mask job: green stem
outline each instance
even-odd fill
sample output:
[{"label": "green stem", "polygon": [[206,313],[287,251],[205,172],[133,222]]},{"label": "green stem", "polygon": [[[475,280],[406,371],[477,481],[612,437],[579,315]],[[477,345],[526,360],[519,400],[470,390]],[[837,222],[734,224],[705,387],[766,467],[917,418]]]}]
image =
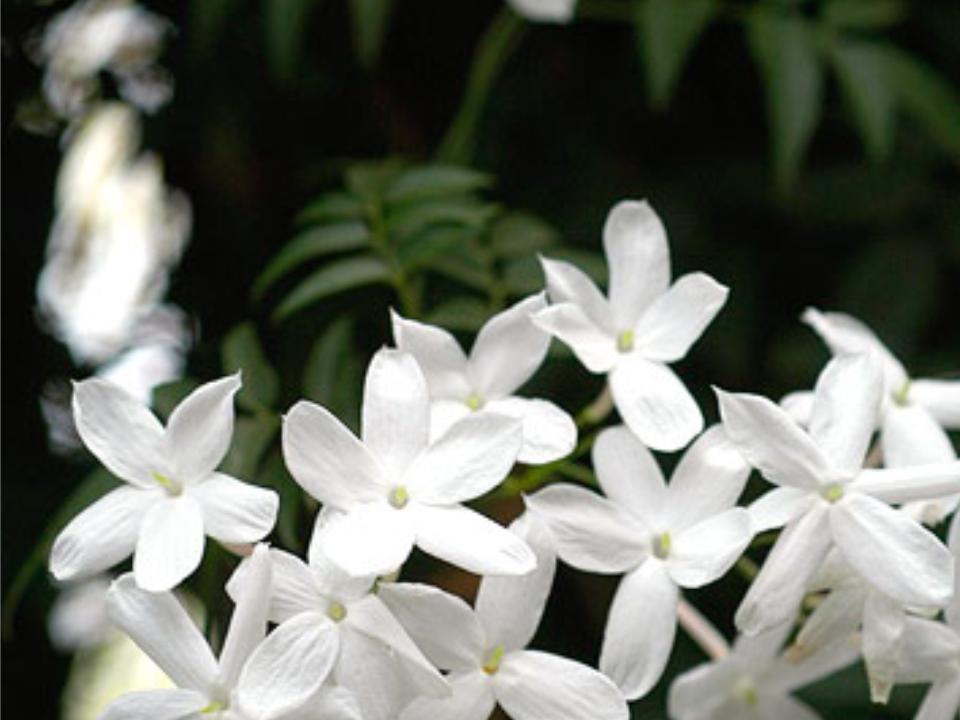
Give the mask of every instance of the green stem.
[{"label": "green stem", "polygon": [[749,582],[751,582],[755,579],[759,572],[759,567],[755,562],[745,555],[742,555],[737,561],[735,565],[736,570],[740,573],[743,578]]},{"label": "green stem", "polygon": [[469,165],[473,158],[479,121],[495,82],[515,50],[519,45],[526,27],[525,23],[505,5],[504,5],[490,24],[476,48],[464,95],[456,115],[443,140],[437,153],[439,158],[446,162]]},{"label": "green stem", "polygon": [[533,491],[541,487],[555,474],[562,474],[586,484],[595,484],[595,479],[592,473],[572,462],[590,451],[598,433],[594,432],[583,437],[571,453],[565,458],[546,464],[527,468],[523,473],[507,478],[496,493],[492,497],[497,500],[513,498]]},{"label": "green stem", "polygon": [[382,258],[389,265],[391,272],[391,284],[397,294],[400,304],[402,313],[408,318],[419,318],[421,309],[419,284],[411,282],[390,245],[387,227],[381,203],[378,201],[369,203],[367,211],[371,233],[371,243]]}]

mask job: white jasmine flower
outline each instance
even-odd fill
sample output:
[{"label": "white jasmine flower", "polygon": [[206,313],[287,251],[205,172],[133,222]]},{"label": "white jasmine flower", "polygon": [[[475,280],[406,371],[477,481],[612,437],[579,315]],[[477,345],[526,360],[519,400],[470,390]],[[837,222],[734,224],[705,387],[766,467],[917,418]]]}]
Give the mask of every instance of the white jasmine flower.
[{"label": "white jasmine flower", "polygon": [[577,433],[575,424],[568,414],[549,401],[516,397],[514,393],[531,378],[545,358],[551,337],[531,322],[530,316],[546,307],[545,297],[542,293],[523,300],[492,318],[481,328],[468,358],[452,335],[443,329],[405,319],[393,312],[393,333],[398,348],[413,355],[423,371],[431,397],[431,440],[435,440],[459,420],[470,415],[488,412],[519,418],[523,421],[523,445],[518,456],[519,462],[537,464],[556,460],[570,453],[575,446]]},{"label": "white jasmine flower", "polygon": [[568,23],[573,19],[575,13],[577,0],[507,0],[508,5],[519,15],[532,22],[542,22],[563,24]]},{"label": "white jasmine flower", "polygon": [[241,384],[239,374],[201,385],[173,410],[165,429],[148,408],[111,383],[94,377],[74,385],[73,409],[77,430],[85,445],[109,471],[127,483],[112,491],[76,516],[56,538],[50,556],[50,570],[59,581],[88,576],[112,566],[134,553],[133,571],[140,588],[156,592],[173,588],[196,569],[203,555],[205,535],[230,544],[252,543],[264,537],[274,526],[279,501],[274,491],[247,484],[215,470],[230,446],[234,421],[233,398]]},{"label": "white jasmine flower", "polygon": [[513,720],[538,720],[563,717],[572,720],[626,720],[629,712],[624,698],[612,682],[593,668],[549,653],[525,649],[537,630],[552,584],[555,567],[555,554],[547,531],[526,514],[510,527],[524,537],[537,554],[537,569],[522,577],[484,577],[480,584],[475,611],[459,599],[426,585],[384,584],[379,593],[429,657],[441,667],[448,670],[453,696],[446,699],[418,698],[401,713],[400,720],[487,720],[497,703]]},{"label": "white jasmine flower", "polygon": [[782,408],[760,396],[717,391],[724,428],[741,453],[766,479],[780,486],[753,504],[750,509],[757,531],[787,524],[737,612],[737,628],[752,635],[791,619],[812,577],[832,546],[836,546],[848,564],[883,594],[904,605],[942,607],[950,601],[953,585],[953,571],[949,551],[930,533],[908,517],[886,504],[947,495],[960,491],[960,461],[895,469],[861,469],[879,409],[883,387],[881,366],[873,353],[835,357],[818,378],[809,432],[804,431]]},{"label": "white jasmine flower", "polygon": [[[396,717],[397,712],[415,696],[425,694],[442,698],[451,694],[448,684],[424,656],[374,591],[375,576],[349,576],[328,560],[321,549],[322,533],[315,533],[309,549],[309,565],[287,552],[270,550],[274,572],[268,619],[280,624],[249,661],[253,671],[268,673],[271,665],[280,663],[286,668],[289,691],[304,700],[314,694],[329,674],[335,683],[353,693],[365,720],[385,720]],[[240,597],[252,581],[246,560],[228,583],[227,590],[232,597]],[[330,653],[300,655],[321,637]]]},{"label": "white jasmine flower", "polygon": [[[297,695],[296,677],[275,657],[271,663],[253,661],[264,648],[272,580],[270,557],[265,545],[256,548],[246,568],[249,581],[239,596],[218,662],[206,641],[183,607],[170,592],[150,593],[139,588],[130,574],[124,575],[113,584],[108,596],[108,608],[111,618],[175,681],[176,689],[131,693],[114,702],[102,716],[100,720],[141,720],[145,718],[184,718],[198,715],[221,720],[265,720],[300,717],[301,698]],[[331,720],[360,720],[352,699],[345,691],[329,691],[315,696],[314,702],[322,706]],[[313,647],[297,647],[304,661],[334,652],[333,644],[318,641]]]},{"label": "white jasmine flower", "polygon": [[722,427],[716,426],[703,435],[688,449],[667,486],[652,454],[624,426],[606,430],[597,437],[593,452],[594,469],[606,499],[582,487],[560,484],[547,487],[527,499],[528,507],[545,522],[555,536],[561,560],[588,572],[624,574],[609,613],[600,658],[600,670],[615,681],[629,700],[641,697],[655,685],[664,671],[674,641],[680,587],[697,588],[714,581],[726,572],[746,548],[754,533],[746,510],[732,507],[745,485],[750,469],[725,437]]},{"label": "white jasmine flower", "polygon": [[430,402],[424,377],[412,355],[382,348],[372,359],[366,377],[362,414],[362,442],[326,409],[305,401],[298,402],[285,417],[282,436],[285,461],[295,480],[311,495],[325,504],[325,516],[337,519],[323,530],[325,554],[348,572],[356,576],[385,574],[396,569],[406,560],[414,544],[430,554],[476,573],[527,573],[534,567],[534,555],[517,536],[461,504],[496,488],[512,466],[522,443],[521,420],[488,412],[463,419],[432,444],[428,442]]},{"label": "white jasmine flower", "polygon": [[801,663],[790,662],[780,651],[791,628],[790,622],[754,637],[738,636],[730,654],[716,661],[700,665],[678,676],[671,685],[668,698],[668,713],[675,720],[798,720],[815,720],[819,716],[809,707],[789,694],[851,664],[857,657],[856,644],[848,638],[841,637]]},{"label": "white jasmine flower", "polygon": [[106,593],[111,582],[109,576],[98,576],[63,588],[50,610],[47,620],[48,633],[52,643],[57,649],[66,652],[92,649],[102,644],[109,638],[112,628],[106,613]]},{"label": "white jasmine flower", "polygon": [[647,446],[657,450],[679,450],[704,428],[700,409],[682,382],[667,365],[682,359],[725,302],[729,290],[701,272],[685,275],[670,286],[670,264],[666,233],[658,216],[646,202],[622,201],[611,210],[604,227],[603,239],[610,277],[608,300],[584,273],[569,263],[541,258],[552,306],[533,316],[534,322],[569,345],[590,372],[607,374],[613,399],[626,424]]}]

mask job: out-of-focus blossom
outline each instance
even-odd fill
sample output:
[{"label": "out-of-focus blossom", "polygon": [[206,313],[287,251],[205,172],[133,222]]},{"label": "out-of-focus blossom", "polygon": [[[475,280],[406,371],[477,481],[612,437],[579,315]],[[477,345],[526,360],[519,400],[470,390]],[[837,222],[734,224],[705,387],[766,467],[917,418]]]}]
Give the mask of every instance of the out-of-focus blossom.
[{"label": "out-of-focus blossom", "polygon": [[574,18],[577,0],[507,0],[508,4],[515,12],[530,21],[537,22],[560,23],[568,23]]},{"label": "out-of-focus blossom", "polygon": [[95,648],[105,642],[110,636],[113,629],[106,612],[106,593],[110,584],[110,578],[106,576],[98,576],[85,581],[64,587],[52,607],[48,616],[48,631],[52,644],[64,653]]},{"label": "out-of-focus blossom", "polygon": [[168,73],[155,64],[162,47],[164,36],[172,27],[167,21],[126,0],[87,0],[76,4],[49,22],[35,51],[35,60],[46,67],[43,84],[44,96],[52,109],[64,118],[77,117],[101,93],[99,74],[105,70],[114,76],[120,95],[128,102],[150,112],[167,102],[172,94],[172,82]]}]

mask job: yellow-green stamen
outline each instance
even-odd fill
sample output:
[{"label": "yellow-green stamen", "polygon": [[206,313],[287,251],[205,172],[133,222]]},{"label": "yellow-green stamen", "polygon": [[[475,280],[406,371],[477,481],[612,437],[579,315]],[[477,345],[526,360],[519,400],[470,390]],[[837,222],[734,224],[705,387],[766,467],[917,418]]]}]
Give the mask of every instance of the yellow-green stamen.
[{"label": "yellow-green stamen", "polygon": [[405,507],[409,500],[409,495],[407,489],[401,485],[395,487],[391,492],[388,499],[390,505],[397,509]]},{"label": "yellow-green stamen", "polygon": [[327,608],[327,614],[329,618],[338,623],[342,621],[347,616],[347,610],[345,606],[338,601],[332,601]]},{"label": "yellow-green stamen", "polygon": [[181,486],[173,480],[157,472],[151,472],[151,475],[154,481],[169,493],[175,495],[179,495],[182,490]]},{"label": "yellow-green stamen", "polygon": [[505,649],[503,645],[498,645],[493,650],[488,657],[482,668],[485,673],[489,675],[493,675],[498,671],[505,652]]},{"label": "yellow-green stamen", "polygon": [[212,714],[220,711],[226,708],[221,702],[215,701],[211,701],[209,704],[200,710],[200,714]]},{"label": "yellow-green stamen", "polygon": [[831,503],[835,503],[843,497],[844,493],[844,489],[842,485],[838,483],[832,483],[821,489],[821,494],[824,499]]},{"label": "yellow-green stamen", "polygon": [[656,558],[660,559],[664,559],[668,557],[671,549],[671,535],[667,532],[663,532],[663,533],[655,537],[653,543],[653,553]]},{"label": "yellow-green stamen", "polygon": [[635,334],[634,330],[624,330],[618,335],[617,342],[617,350],[622,353],[630,352],[634,348]]},{"label": "yellow-green stamen", "polygon": [[909,405],[909,393],[911,382],[908,378],[900,388],[893,393],[892,398],[895,404],[901,407]]},{"label": "yellow-green stamen", "polygon": [[475,393],[471,393],[466,399],[466,404],[468,408],[472,411],[477,411],[481,409],[484,404],[484,400],[479,394]]},{"label": "yellow-green stamen", "polygon": [[755,707],[758,703],[758,695],[755,687],[752,681],[748,678],[744,677],[739,680],[736,685],[733,692],[741,701],[750,706]]}]

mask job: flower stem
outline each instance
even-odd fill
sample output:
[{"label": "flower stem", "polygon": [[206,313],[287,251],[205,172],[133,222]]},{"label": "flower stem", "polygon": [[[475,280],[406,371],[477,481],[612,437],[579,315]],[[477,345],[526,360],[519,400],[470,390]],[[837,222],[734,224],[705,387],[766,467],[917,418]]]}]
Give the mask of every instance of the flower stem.
[{"label": "flower stem", "polygon": [[730,653],[730,648],[726,640],[707,618],[700,613],[694,606],[684,599],[680,598],[677,611],[679,623],[685,631],[705,652],[712,660],[720,660]]}]

